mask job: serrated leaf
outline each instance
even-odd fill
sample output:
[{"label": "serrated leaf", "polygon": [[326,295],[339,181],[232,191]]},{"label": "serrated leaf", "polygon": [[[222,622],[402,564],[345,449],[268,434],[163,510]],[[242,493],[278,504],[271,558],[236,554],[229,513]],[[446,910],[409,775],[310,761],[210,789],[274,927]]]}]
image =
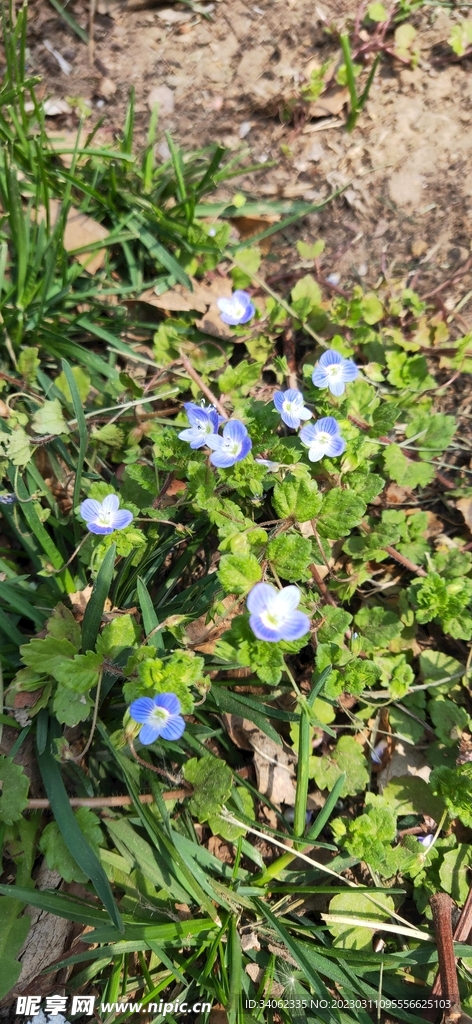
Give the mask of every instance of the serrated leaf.
[{"label": "serrated leaf", "polygon": [[26,382],[30,386],[35,384],[37,375],[37,370],[40,365],[40,359],[38,358],[39,348],[32,346],[22,349],[18,358],[18,370],[21,376]]},{"label": "serrated leaf", "polygon": [[102,655],[90,651],[86,654],[76,655],[72,660],[63,665],[56,665],[54,672],[50,670],[57,682],[66,688],[80,694],[86,694],[98,684],[100,670],[102,663]]},{"label": "serrated leaf", "polygon": [[46,623],[47,634],[55,639],[67,639],[79,652],[81,643],[81,632],[79,623],[77,622],[69,609],[64,604],[60,603],[53,609],[53,611]]},{"label": "serrated leaf", "polygon": [[27,915],[18,916],[23,907],[18,900],[8,896],[1,896],[0,901],[0,961],[2,965],[2,970],[0,978],[0,999],[2,999],[12,991],[21,973],[22,965],[17,959],[22,949],[31,926],[31,918]]},{"label": "serrated leaf", "polygon": [[266,556],[280,577],[290,582],[297,582],[310,578],[308,567],[312,560],[312,549],[311,542],[297,533],[287,532],[271,539],[267,545]]},{"label": "serrated leaf", "polygon": [[140,631],[134,618],[128,614],[116,616],[105,627],[97,640],[96,649],[102,658],[107,658],[113,661],[126,647],[134,647],[138,641],[140,636]]},{"label": "serrated leaf", "polygon": [[289,475],[281,482],[277,481],[274,487],[272,503],[277,515],[283,519],[291,517],[301,523],[312,519],[319,513],[322,503],[322,496],[319,491],[316,481]]},{"label": "serrated leaf", "polygon": [[436,734],[440,741],[446,746],[456,746],[464,730],[470,728],[470,719],[465,708],[453,702],[438,695],[428,703],[428,711],[435,727]]},{"label": "serrated leaf", "polygon": [[120,428],[113,424],[106,424],[99,429],[94,430],[91,435],[91,441],[94,443],[101,443],[111,448],[121,448],[124,443],[124,432],[122,428]]},{"label": "serrated leaf", "polygon": [[349,626],[352,621],[352,615],[344,609],[328,605],[326,605],[320,608],[320,613],[322,617],[322,623],[317,632],[317,636],[320,643],[334,643],[342,646],[345,638],[344,635]]},{"label": "serrated leaf", "polygon": [[32,429],[39,434],[46,434],[58,435],[71,433],[64,417],[62,407],[58,399],[46,400],[41,408],[37,410],[31,421]]},{"label": "serrated leaf", "polygon": [[407,775],[392,778],[383,791],[383,795],[386,801],[394,807],[397,816],[404,816],[410,814],[430,816],[434,821],[439,822],[444,811],[444,802],[438,797],[433,795],[430,785],[420,776]]},{"label": "serrated leaf", "polygon": [[379,606],[371,607],[366,606],[359,611],[355,618],[356,625],[363,634],[365,650],[373,650],[386,648],[392,640],[400,636],[403,627],[398,615]]},{"label": "serrated leaf", "polygon": [[440,881],[444,890],[451,895],[454,900],[461,904],[465,902],[469,892],[468,870],[472,863],[472,850],[469,843],[460,843],[457,847],[445,853],[439,872]]},{"label": "serrated leaf", "polygon": [[193,791],[190,801],[190,809],[200,822],[206,822],[210,816],[221,814],[222,809],[230,795],[232,787],[232,774],[230,769],[224,761],[211,755],[204,755],[201,759],[193,758],[186,762],[183,770],[185,779],[193,785]]},{"label": "serrated leaf", "polygon": [[342,736],[331,753],[322,757],[310,757],[310,775],[321,789],[331,790],[341,774],[346,773],[346,780],[340,795],[342,797],[353,795],[363,791],[368,782],[369,776],[367,769],[367,763],[360,745],[350,736]]},{"label": "serrated leaf", "polygon": [[231,554],[222,556],[219,563],[218,576],[221,584],[227,593],[241,594],[245,594],[262,578],[261,568],[255,556],[251,554]]},{"label": "serrated leaf", "polygon": [[69,662],[77,653],[76,647],[67,639],[57,639],[53,637],[42,639],[33,638],[28,644],[20,646],[20,653],[24,664],[32,668],[37,672],[55,676],[55,672],[64,668],[64,663]]},{"label": "serrated leaf", "polygon": [[17,426],[12,434],[6,436],[5,434],[0,437],[0,444],[3,448],[5,453],[12,465],[22,467],[28,464],[31,458],[32,451],[30,439],[22,427]]},{"label": "serrated leaf", "polygon": [[53,710],[56,717],[60,723],[70,727],[78,725],[79,723],[88,719],[93,703],[88,695],[75,692],[69,688],[61,687],[56,691],[53,701]]},{"label": "serrated leaf", "polygon": [[430,783],[433,793],[441,797],[444,801],[451,818],[459,817],[463,824],[467,827],[472,827],[472,762],[452,768],[442,766],[435,768],[431,774]]},{"label": "serrated leaf", "polygon": [[0,820],[6,824],[11,825],[20,818],[28,803],[29,780],[22,767],[16,764],[8,757],[0,755]]},{"label": "serrated leaf", "polygon": [[[87,877],[70,854],[56,822],[50,822],[43,831],[39,843],[40,849],[46,859],[47,864],[50,870],[59,872],[65,881],[82,883],[87,881]],[[82,807],[74,812],[74,817],[82,833],[94,852],[98,854],[99,847],[102,840],[102,833],[98,817],[88,808]]]},{"label": "serrated leaf", "polygon": [[291,293],[291,300],[297,312],[304,318],[308,316],[314,309],[320,306],[322,299],[321,292],[319,286],[312,275],[306,275],[297,282]]},{"label": "serrated leaf", "polygon": [[366,504],[359,496],[351,491],[333,487],[323,498],[321,512],[317,518],[317,526],[321,536],[335,540],[347,535],[353,527],[361,522],[366,510]]}]

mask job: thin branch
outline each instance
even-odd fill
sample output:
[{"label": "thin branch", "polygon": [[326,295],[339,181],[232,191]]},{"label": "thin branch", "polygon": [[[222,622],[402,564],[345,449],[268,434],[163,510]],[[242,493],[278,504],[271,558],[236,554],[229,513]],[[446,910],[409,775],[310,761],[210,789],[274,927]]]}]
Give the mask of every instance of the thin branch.
[{"label": "thin branch", "polygon": [[189,375],[198,385],[203,394],[208,398],[211,403],[226,420],[227,418],[227,413],[224,407],[218,399],[214,395],[210,389],[205,383],[201,377],[193,367],[187,356],[181,354],[180,359],[181,364]]},{"label": "thin branch", "polygon": [[[103,808],[128,806],[133,805],[133,801],[131,797],[127,795],[119,795],[110,797],[101,797],[69,798],[70,807],[76,807]],[[182,788],[180,789],[166,791],[161,794],[164,800],[172,800],[183,799],[190,792],[186,789]],[[49,809],[51,805],[49,800],[45,798],[38,798],[28,800],[27,810],[44,809]],[[140,794],[138,797],[140,803],[147,804],[155,803],[153,794]]]}]

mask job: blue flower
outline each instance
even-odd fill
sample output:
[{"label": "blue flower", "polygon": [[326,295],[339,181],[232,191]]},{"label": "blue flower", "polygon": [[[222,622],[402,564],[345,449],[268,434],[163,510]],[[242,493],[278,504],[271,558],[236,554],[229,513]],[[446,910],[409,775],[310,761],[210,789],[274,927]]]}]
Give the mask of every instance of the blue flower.
[{"label": "blue flower", "polygon": [[184,404],[190,426],[179,433],[179,438],[189,443],[192,449],[197,449],[207,444],[208,435],[215,434],[218,430],[219,425],[223,420],[212,406],[199,406],[190,402]]},{"label": "blue flower", "polygon": [[300,432],[300,437],[303,443],[309,448],[308,455],[309,460],[313,462],[318,461],[324,457],[334,458],[340,456],[345,450],[346,444],[339,432],[339,425],[333,417],[324,417],[315,423],[304,426]]},{"label": "blue flower", "polygon": [[130,705],[130,715],[137,723],[142,723],[142,727],[139,733],[140,742],[144,745],[149,745],[159,738],[166,740],[178,740],[184,732],[186,723],[180,713],[181,709],[180,701],[176,695],[170,692],[156,695],[154,698],[146,697],[139,698]]},{"label": "blue flower", "polygon": [[213,451],[209,461],[218,468],[229,468],[246,457],[252,447],[252,442],[243,423],[238,420],[229,420],[223,429],[223,437],[215,434],[207,437],[206,443]]},{"label": "blue flower", "polygon": [[355,380],[359,373],[359,369],[352,360],[344,358],[340,353],[333,349],[329,349],[323,353],[312,374],[312,381],[315,386],[323,389],[328,387],[332,394],[338,397],[344,393],[346,383]]},{"label": "blue flower", "polygon": [[13,504],[18,500],[16,495],[11,493],[10,494],[6,494],[0,495],[0,503],[3,504]]},{"label": "blue flower", "polygon": [[307,420],[312,418],[312,414],[304,405],[304,401],[302,393],[295,389],[289,389],[284,392],[275,392],[273,396],[273,401],[276,409],[280,414],[282,421],[290,427],[294,429],[299,429],[302,420]]},{"label": "blue flower", "polygon": [[434,836],[432,834],[428,834],[423,837],[418,836],[416,840],[428,849],[431,845],[433,841]]},{"label": "blue flower", "polygon": [[382,739],[371,751],[371,759],[374,764],[381,764],[383,755],[388,746],[388,742],[386,739]]},{"label": "blue flower", "polygon": [[248,293],[242,290],[236,290],[230,298],[221,298],[217,300],[217,305],[220,311],[221,320],[228,325],[234,326],[247,323],[255,314],[255,308]]},{"label": "blue flower", "polygon": [[310,631],[310,621],[307,615],[297,610],[301,595],[298,587],[292,585],[279,590],[267,583],[257,583],[250,592],[246,602],[250,615],[249,624],[257,639],[272,642],[298,640]]},{"label": "blue flower", "polygon": [[89,531],[95,534],[106,535],[110,534],[115,530],[125,529],[133,520],[133,513],[127,510],[119,510],[119,497],[114,494],[110,494],[101,502],[94,499],[87,499],[80,505],[80,513],[85,522]]}]

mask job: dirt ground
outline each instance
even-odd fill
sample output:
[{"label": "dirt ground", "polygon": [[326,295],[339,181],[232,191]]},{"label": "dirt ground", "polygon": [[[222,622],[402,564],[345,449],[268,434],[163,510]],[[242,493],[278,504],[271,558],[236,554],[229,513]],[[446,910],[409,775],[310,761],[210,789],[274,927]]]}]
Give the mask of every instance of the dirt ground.
[{"label": "dirt ground", "polygon": [[[94,56],[61,19],[48,0],[34,0],[30,5],[30,70],[44,77],[45,96],[85,100],[92,110],[88,125],[102,115],[109,142],[120,131],[130,87],[135,87],[138,139],[144,141],[151,108],[157,99],[160,106],[159,127],[187,149],[218,142],[234,152],[247,149],[246,165],[258,161],[276,164],[255,174],[243,176],[221,191],[226,198],[239,189],[252,198],[322,201],[334,190],[350,182],[344,194],[296,229],[305,240],[326,239],[321,275],[339,274],[341,285],[361,280],[373,286],[380,274],[413,282],[421,295],[451,279],[441,296],[450,311],[465,297],[472,286],[472,274],[466,271],[471,249],[472,211],[472,87],[471,58],[457,61],[446,44],[452,25],[471,12],[428,5],[409,19],[418,28],[414,46],[420,56],[416,68],[387,56],[376,75],[368,104],[352,134],[345,132],[346,107],[337,114],[285,123],[281,115],[285,100],[295,95],[314,67],[329,58],[339,62],[340,53],[335,37],[326,31],[326,22],[342,27],[355,17],[356,6],[323,0],[321,8],[312,0],[235,0],[193,5],[209,17],[182,3],[157,4],[151,0],[97,0],[93,26]],[[67,9],[83,28],[90,29],[90,0],[70,0]],[[52,130],[74,128],[78,113],[49,118]],[[51,44],[71,66],[66,75],[49,49]],[[156,149],[163,160],[168,152],[163,133]],[[467,317],[468,298],[460,310]]]}]

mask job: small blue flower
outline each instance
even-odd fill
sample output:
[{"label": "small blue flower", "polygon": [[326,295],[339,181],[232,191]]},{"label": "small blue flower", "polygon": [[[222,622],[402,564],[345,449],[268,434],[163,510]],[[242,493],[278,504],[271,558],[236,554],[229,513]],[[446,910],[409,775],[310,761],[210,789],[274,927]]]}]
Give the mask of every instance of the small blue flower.
[{"label": "small blue flower", "polygon": [[310,631],[310,621],[307,615],[297,610],[301,595],[300,591],[297,586],[292,585],[279,590],[267,583],[257,583],[249,593],[246,604],[250,614],[249,624],[257,639],[272,642],[298,640]]},{"label": "small blue flower", "polygon": [[371,751],[371,761],[375,764],[381,764],[383,755],[388,746],[388,742],[386,739],[382,739]]},{"label": "small blue flower", "polygon": [[85,522],[89,531],[95,534],[106,535],[110,534],[116,530],[124,529],[133,521],[133,513],[127,510],[119,510],[119,497],[114,494],[110,494],[101,502],[94,499],[86,499],[80,506],[80,513]]},{"label": "small blue flower", "polygon": [[248,293],[242,290],[235,290],[230,298],[221,298],[217,300],[217,305],[220,311],[221,320],[228,325],[234,326],[247,323],[255,314],[255,308]]},{"label": "small blue flower", "polygon": [[178,437],[183,440],[189,443],[192,449],[197,449],[206,445],[208,436],[217,433],[219,426],[223,419],[212,406],[199,406],[190,402],[184,404],[190,426],[179,433]]},{"label": "small blue flower", "polygon": [[324,417],[315,423],[304,426],[300,432],[300,438],[305,445],[309,448],[308,457],[310,461],[315,462],[325,457],[333,458],[341,455],[345,450],[346,444],[339,432],[339,425],[333,417]]},{"label": "small blue flower", "polygon": [[424,847],[429,848],[431,845],[433,841],[434,836],[432,834],[428,834],[423,837],[418,836],[416,840],[424,846]]},{"label": "small blue flower", "polygon": [[304,401],[302,393],[296,389],[289,389],[284,392],[275,392],[273,396],[273,401],[276,409],[280,414],[282,420],[285,424],[294,429],[298,429],[301,425],[301,421],[312,418],[312,414],[304,405]]},{"label": "small blue flower", "polygon": [[359,369],[352,360],[344,358],[340,353],[333,349],[329,349],[323,353],[314,369],[312,376],[312,381],[315,386],[323,389],[328,387],[332,394],[338,397],[344,393],[346,383],[350,382],[356,379],[359,373]]},{"label": "small blue flower", "polygon": [[243,423],[238,420],[229,420],[223,429],[223,436],[215,435],[207,436],[206,443],[213,451],[209,461],[218,468],[229,468],[246,457],[252,447],[252,442]]},{"label": "small blue flower", "polygon": [[13,504],[18,500],[16,495],[11,493],[10,494],[6,494],[0,495],[0,503],[8,505],[9,504]]},{"label": "small blue flower", "polygon": [[139,698],[130,705],[130,715],[137,723],[143,723],[139,735],[139,740],[144,745],[149,745],[159,738],[166,740],[178,740],[184,732],[186,723],[180,713],[181,705],[177,696],[170,692],[156,695],[154,698],[146,697]]}]

